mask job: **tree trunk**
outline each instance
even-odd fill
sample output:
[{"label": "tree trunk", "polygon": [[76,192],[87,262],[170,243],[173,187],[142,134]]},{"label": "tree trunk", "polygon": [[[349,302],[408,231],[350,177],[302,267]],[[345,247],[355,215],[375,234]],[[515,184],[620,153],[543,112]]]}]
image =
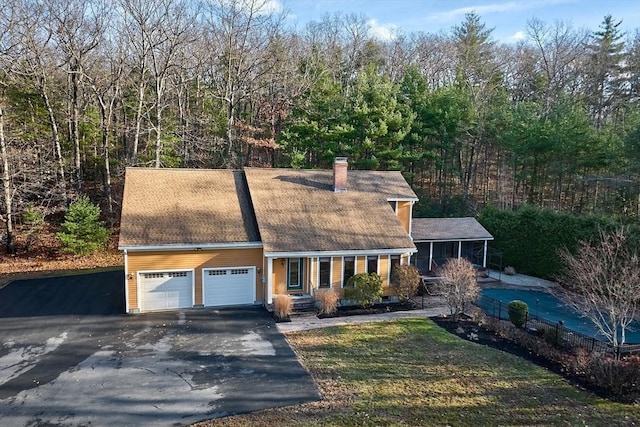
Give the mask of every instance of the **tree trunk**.
[{"label": "tree trunk", "polygon": [[79,66],[73,61],[70,70],[71,75],[72,107],[71,134],[74,150],[74,177],[73,177],[76,190],[79,194],[81,191],[81,162],[80,149],[79,126],[78,87]]},{"label": "tree trunk", "polygon": [[162,98],[161,93],[162,90],[161,83],[157,81],[156,88],[156,114],[155,137],[155,167],[160,169],[161,163],[161,154],[162,150],[161,133],[161,123],[162,107],[160,103]]},{"label": "tree trunk", "polygon": [[9,167],[8,155],[4,133],[4,119],[2,106],[0,106],[0,154],[2,162],[2,174],[3,196],[6,214],[5,222],[6,234],[6,252],[9,254],[15,254],[16,250],[15,246],[13,228],[13,220],[12,205],[13,197],[11,189]]},{"label": "tree trunk", "polygon": [[137,166],[137,156],[140,137],[141,128],[142,114],[144,99],[144,83],[143,81],[144,75],[140,75],[141,81],[138,87],[138,102],[136,112],[134,140],[131,155],[131,159],[130,166]]},{"label": "tree trunk", "polygon": [[109,130],[109,124],[113,102],[113,100],[108,112],[104,100],[100,97],[98,97],[100,108],[101,116],[102,148],[105,172],[104,173],[104,179],[103,184],[104,190],[104,194],[107,200],[108,211],[111,224],[113,228],[114,222],[113,201],[112,197],[110,173],[109,154],[108,134]]},{"label": "tree trunk", "polygon": [[44,82],[41,83],[41,95],[44,101],[49,117],[57,160],[58,166],[58,171],[60,178],[60,184],[62,192],[63,201],[65,205],[68,203],[65,174],[64,165],[64,159],[62,155],[61,145],[57,123],[53,109],[48,96]]}]

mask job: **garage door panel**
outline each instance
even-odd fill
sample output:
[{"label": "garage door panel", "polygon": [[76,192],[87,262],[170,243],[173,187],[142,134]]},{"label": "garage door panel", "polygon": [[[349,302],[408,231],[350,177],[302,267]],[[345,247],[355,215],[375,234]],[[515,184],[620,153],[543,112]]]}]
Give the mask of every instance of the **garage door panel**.
[{"label": "garage door panel", "polygon": [[149,311],[192,307],[193,303],[192,278],[191,272],[184,271],[180,272],[165,272],[141,273],[142,311]]},{"label": "garage door panel", "polygon": [[255,268],[228,268],[226,269],[213,269],[204,271],[204,306],[224,306],[253,304],[255,300]]}]

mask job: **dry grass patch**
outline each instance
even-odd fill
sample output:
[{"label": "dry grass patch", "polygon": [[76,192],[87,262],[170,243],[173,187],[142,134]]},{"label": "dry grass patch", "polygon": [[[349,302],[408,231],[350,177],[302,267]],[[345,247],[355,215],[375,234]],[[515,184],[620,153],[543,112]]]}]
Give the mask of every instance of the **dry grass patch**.
[{"label": "dry grass patch", "polygon": [[287,338],[318,384],[323,397],[323,401],[211,421],[202,425],[220,426],[333,425],[367,425],[374,426],[399,425],[637,425],[640,418],[640,408],[610,402],[575,389],[558,376],[515,356],[459,339],[427,320],[415,319],[357,325],[289,334]]}]

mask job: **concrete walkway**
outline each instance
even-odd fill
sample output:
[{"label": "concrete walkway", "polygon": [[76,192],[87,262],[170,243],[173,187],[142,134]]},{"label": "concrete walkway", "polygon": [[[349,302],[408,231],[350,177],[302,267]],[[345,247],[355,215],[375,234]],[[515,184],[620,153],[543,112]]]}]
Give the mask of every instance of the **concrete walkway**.
[{"label": "concrete walkway", "polygon": [[315,329],[327,327],[372,322],[389,321],[398,319],[415,318],[424,318],[449,314],[449,309],[444,305],[439,305],[428,308],[406,311],[401,311],[377,314],[359,315],[319,319],[316,315],[312,314],[292,317],[291,322],[287,322],[277,323],[278,330],[283,333]]},{"label": "concrete walkway", "polygon": [[[276,323],[278,330],[282,333],[315,329],[333,326],[337,326],[370,322],[391,321],[391,320],[409,318],[424,318],[450,314],[450,311],[444,302],[442,298],[430,296],[425,298],[425,301],[429,306],[423,309],[364,315],[347,316],[331,318],[319,319],[315,314],[311,314],[292,317],[291,322]],[[495,270],[489,270],[488,274],[490,278],[495,279],[495,283],[488,283],[484,285],[487,287],[506,286],[515,288],[519,287],[526,288],[547,288],[557,286],[554,282],[522,274],[508,275]]]}]

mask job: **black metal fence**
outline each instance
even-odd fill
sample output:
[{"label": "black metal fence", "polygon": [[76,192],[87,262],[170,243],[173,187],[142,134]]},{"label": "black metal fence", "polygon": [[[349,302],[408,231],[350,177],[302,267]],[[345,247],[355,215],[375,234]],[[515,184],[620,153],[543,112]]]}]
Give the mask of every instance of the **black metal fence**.
[{"label": "black metal fence", "polygon": [[[535,315],[529,313],[526,322],[526,327],[530,332],[538,334],[546,340],[550,342],[571,347],[579,347],[591,351],[613,353],[619,355],[640,354],[640,344],[627,344],[615,346],[615,347],[608,342],[600,340],[594,336],[589,336],[573,330],[566,328],[562,321],[558,322],[553,322]],[[496,318],[499,320],[509,320],[508,311],[508,303],[481,294],[476,301],[476,305],[483,310],[488,316]]]}]

